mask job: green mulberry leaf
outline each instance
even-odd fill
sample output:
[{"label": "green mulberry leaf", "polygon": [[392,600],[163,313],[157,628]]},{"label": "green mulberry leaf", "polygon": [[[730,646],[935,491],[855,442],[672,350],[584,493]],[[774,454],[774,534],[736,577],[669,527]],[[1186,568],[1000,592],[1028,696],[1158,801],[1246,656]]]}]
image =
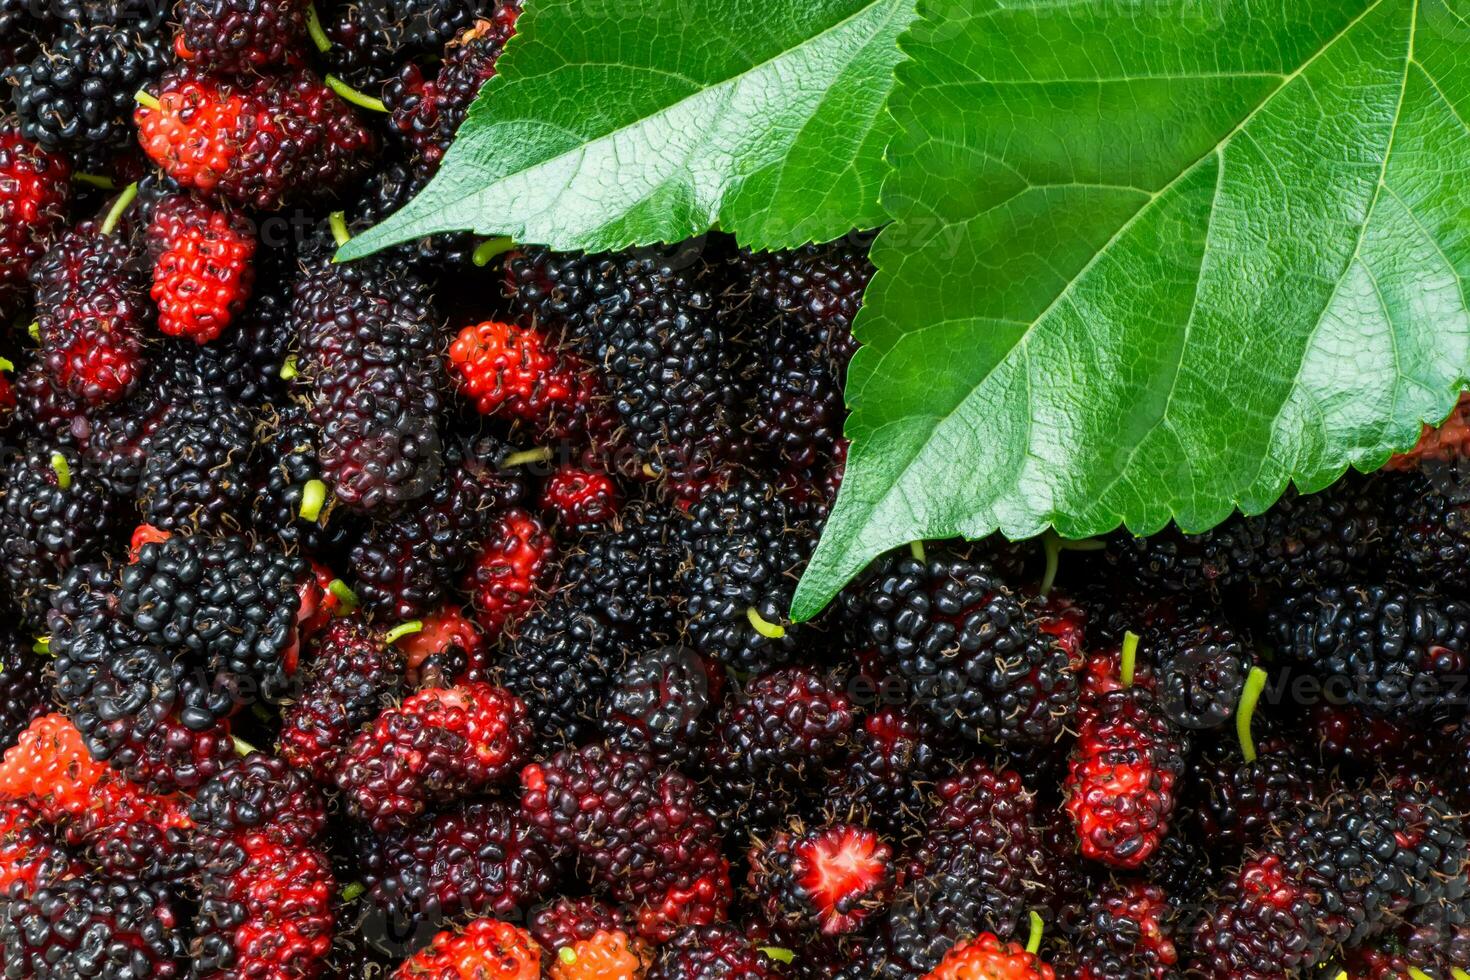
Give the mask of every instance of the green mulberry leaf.
[{"label": "green mulberry leaf", "polygon": [[1470,18],[1447,0],[1174,0],[1120,4],[1111,0],[921,0],[891,105],[899,126],[883,197],[895,220],[874,245],[877,271],[856,329],[864,344],[849,373],[851,457],[834,513],[793,605],[798,618],[812,615],[875,554],[913,539],[1002,533],[1020,539],[1051,526],[1068,538],[1106,532],[1121,523],[1146,534],[1174,519],[1186,531],[1206,530],[1237,509],[1260,513],[1293,481],[1306,492],[1325,487],[1351,465],[1370,470],[1415,441],[1422,422],[1447,416],[1470,368],[1470,127]]},{"label": "green mulberry leaf", "polygon": [[882,157],[896,127],[885,109],[899,55],[896,39],[912,18],[913,0],[724,0],[700,4],[679,0],[531,0],[500,63],[500,73],[485,86],[433,181],[409,205],[343,247],[340,259],[358,258],[394,243],[449,230],[469,230],[562,249],[610,250],[633,244],[678,241],[719,226],[758,250],[836,238],[855,227],[875,227],[885,218],[877,198],[886,169]]}]

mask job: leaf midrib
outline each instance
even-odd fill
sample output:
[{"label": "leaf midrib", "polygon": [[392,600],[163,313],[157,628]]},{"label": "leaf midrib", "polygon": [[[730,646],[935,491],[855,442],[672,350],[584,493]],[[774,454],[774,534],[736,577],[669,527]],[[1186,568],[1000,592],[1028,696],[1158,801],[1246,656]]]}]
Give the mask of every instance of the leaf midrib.
[{"label": "leaf midrib", "polygon": [[[820,114],[820,110],[826,107],[828,100],[833,96],[833,87],[829,86],[804,120],[798,132],[805,134]],[[899,16],[902,6],[902,0],[895,2],[888,0],[875,0],[862,11],[856,11],[842,22],[834,26],[834,28],[855,18],[861,13],[881,3],[889,2],[890,13],[888,18],[883,21],[883,28],[887,26],[893,18]],[[784,180],[791,159],[789,154],[781,159],[778,170],[773,175],[773,182],[779,185]],[[871,44],[871,38],[854,52],[854,56],[845,63],[844,69],[860,58],[867,51]],[[875,36],[884,33],[881,29],[874,32]],[[721,84],[728,84],[732,78]],[[871,124],[868,128],[869,132],[873,128]],[[835,75],[842,75],[838,71]]]},{"label": "leaf midrib", "polygon": [[[1394,152],[1410,74],[1415,64],[1415,50],[1420,0],[1414,0],[1410,13],[1409,37],[1398,97],[1378,179],[1355,241],[1354,248],[1322,309],[1315,318],[1291,384],[1291,390],[1298,390],[1311,346],[1321,329],[1326,313],[1338,296],[1354,264],[1360,260],[1364,241],[1386,186],[1387,171]],[[1397,389],[1403,376],[1397,337],[1392,327],[1392,316],[1377,277],[1365,263],[1364,270],[1373,286],[1376,299],[1390,324],[1388,334],[1395,360],[1393,383]],[[1272,420],[1273,431],[1290,402],[1287,398],[1278,408]],[[1264,455],[1247,485],[1254,483],[1265,463]],[[1413,215],[1412,209],[1405,206],[1406,212]]]},{"label": "leaf midrib", "polygon": [[[1358,229],[1353,248],[1323,306],[1315,318],[1290,386],[1292,391],[1298,388],[1312,343],[1320,330],[1326,313],[1338,295],[1353,265],[1361,256],[1362,245],[1377,208],[1398,132],[1410,71],[1414,61],[1414,49],[1420,0],[1413,0],[1409,21],[1409,36],[1397,101],[1374,190]],[[1177,392],[1183,357],[1195,322],[1203,273],[1203,268],[1192,301],[1184,336],[1174,367],[1169,392],[1162,410],[1136,444],[1129,450],[1124,464],[1098,492],[1099,497],[1105,496],[1114,489],[1150,435],[1169,418],[1173,398]],[[1383,0],[1375,0],[1374,4],[1365,10],[1336,37],[1310,58],[1250,115],[1255,115],[1320,56],[1350,34],[1354,27],[1375,10]],[[1223,181],[1225,169],[1223,150],[1233,136],[1219,143],[1213,150],[1219,158],[1220,176]],[[1272,421],[1273,430],[1291,400],[1282,401]],[[1213,225],[1219,190],[1218,186],[1211,203],[1210,221],[1206,230]],[[1263,455],[1251,479],[1243,485],[1253,484],[1266,464]],[[1250,123],[1248,118],[1234,132],[1239,134]],[[1240,502],[1232,496],[1232,507]]]},{"label": "leaf midrib", "polygon": [[[872,505],[870,511],[879,509],[898,491],[918,461],[922,448],[930,442],[935,431],[953,418],[977,391],[985,385],[1002,366],[1010,362],[1012,352],[1019,348],[1025,348],[1036,327],[1047,318],[1099,261],[1153,204],[1209,157],[1216,154],[1247,126],[1281,92],[1382,4],[1384,0],[1374,1],[1325,42],[1258,102],[1233,128],[1156,192],[1151,192],[1135,211],[1068,282],[1058,295],[1025,329],[1005,355],[999,358],[949,410],[935,417],[917,451],[912,453],[886,491]],[[1178,382],[1178,367],[1177,363],[1167,400],[1171,401]],[[890,348],[872,370],[875,375],[894,348]],[[1108,486],[1113,487],[1126,471],[1126,466],[1121,468]],[[1152,422],[1147,432],[1153,432],[1168,413]],[[1051,185],[1028,183],[1030,188],[1037,190]],[[1130,452],[1130,460],[1144,440],[1140,439]],[[1050,512],[1045,518],[1051,522],[1057,515]]]}]

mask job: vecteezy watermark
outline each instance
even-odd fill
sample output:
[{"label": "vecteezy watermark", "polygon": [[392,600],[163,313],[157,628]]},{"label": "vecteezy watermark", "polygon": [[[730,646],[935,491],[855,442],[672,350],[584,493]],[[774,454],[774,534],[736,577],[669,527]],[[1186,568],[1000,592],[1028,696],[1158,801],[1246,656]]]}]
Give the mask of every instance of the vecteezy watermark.
[{"label": "vecteezy watermark", "polygon": [[691,648],[676,644],[652,649],[636,656],[636,661],[657,666],[654,671],[632,671],[632,682],[621,684],[616,693],[616,710],[620,717],[638,719],[640,727],[646,727],[650,738],[677,738],[692,729],[712,704],[711,685],[704,658]]},{"label": "vecteezy watermark", "polygon": [[[1299,665],[1283,664],[1270,667],[1259,703],[1272,706],[1367,706],[1377,710],[1422,714],[1444,709],[1470,707],[1470,673],[1454,672],[1397,675],[1389,671],[1379,675],[1316,674]],[[969,680],[951,671],[915,679],[894,670],[878,674],[868,672],[848,678],[846,692],[853,704],[870,710],[884,706],[937,705],[964,693]],[[1216,728],[1218,721],[1203,715],[1193,728]],[[1171,684],[1161,678],[1165,709],[1170,706]],[[1176,710],[1171,717],[1185,714]]]},{"label": "vecteezy watermark", "polygon": [[1470,42],[1470,0],[1421,0],[1419,17],[1421,28],[1427,38],[1438,38],[1458,42]]},{"label": "vecteezy watermark", "polygon": [[[173,4],[167,0],[128,0],[120,4],[108,5],[106,25],[120,28],[131,23],[154,21],[169,14]],[[24,0],[18,5],[31,19],[43,21],[57,20],[64,21],[86,20],[91,15],[73,0]]]},{"label": "vecteezy watermark", "polygon": [[399,906],[386,906],[374,901],[370,893],[359,895],[354,899],[361,907],[355,933],[370,951],[387,960],[401,961],[417,950],[427,945],[436,933],[449,925],[426,913],[425,909],[412,910]]},{"label": "vecteezy watermark", "polygon": [[1459,673],[1373,676],[1336,674],[1321,676],[1284,667],[1277,669],[1268,681],[1261,700],[1271,705],[1288,704],[1309,707],[1324,704],[1336,707],[1358,705],[1411,713],[1425,712],[1444,707],[1464,707],[1470,704],[1470,675]]},{"label": "vecteezy watermark", "polygon": [[385,882],[380,892],[367,889],[361,883],[349,884],[342,889],[356,912],[355,920],[344,934],[357,937],[373,955],[390,962],[398,963],[427,946],[438,932],[454,929],[468,918],[487,916],[526,929],[530,924],[530,908],[522,905],[511,907],[502,902],[494,902],[487,906],[472,904],[464,909],[442,909],[430,888],[413,900],[408,899],[401,886]]}]

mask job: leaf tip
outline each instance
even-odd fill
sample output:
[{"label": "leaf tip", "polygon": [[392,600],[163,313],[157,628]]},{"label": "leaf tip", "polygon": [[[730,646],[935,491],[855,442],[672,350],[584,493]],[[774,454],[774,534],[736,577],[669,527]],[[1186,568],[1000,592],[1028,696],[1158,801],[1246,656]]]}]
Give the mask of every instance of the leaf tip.
[{"label": "leaf tip", "polygon": [[797,593],[791,600],[791,623],[805,623],[822,610],[823,604],[822,599],[814,597],[802,586],[797,586]]},{"label": "leaf tip", "polygon": [[789,615],[792,623],[801,623],[809,621],[822,611],[831,599],[830,595],[824,596],[820,587],[813,585],[809,576],[803,575],[794,594]]}]

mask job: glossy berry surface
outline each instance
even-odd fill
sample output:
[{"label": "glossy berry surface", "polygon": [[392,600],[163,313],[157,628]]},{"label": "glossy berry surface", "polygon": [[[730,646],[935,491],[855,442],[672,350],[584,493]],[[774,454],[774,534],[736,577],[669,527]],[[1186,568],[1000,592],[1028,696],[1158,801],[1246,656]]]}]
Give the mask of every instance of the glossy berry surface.
[{"label": "glossy berry surface", "polygon": [[201,194],[234,204],[274,210],[291,201],[331,192],[362,170],[376,142],[348,105],[306,68],[227,79],[190,68],[177,68],[149,87],[155,105],[141,103],[133,110],[141,145],[151,160],[178,183]]},{"label": "glossy berry surface", "polygon": [[147,231],[154,267],[150,293],[158,309],[158,329],[169,335],[186,337],[202,344],[217,339],[243,309],[249,297],[254,277],[252,260],[257,242],[247,229],[226,214],[184,197],[166,199],[157,206]]},{"label": "glossy berry surface", "polygon": [[540,976],[541,951],[525,931],[507,923],[491,919],[476,919],[461,932],[443,932],[436,935],[428,946],[405,961],[394,975],[397,980],[535,980]]},{"label": "glossy berry surface", "polygon": [[530,751],[531,734],[525,704],[506,690],[481,682],[471,682],[460,686],[422,691],[383,711],[371,727],[356,736],[339,763],[335,778],[353,812],[380,830],[408,825],[432,803],[446,803],[471,795],[513,776]]},{"label": "glossy berry surface", "polygon": [[49,152],[20,135],[13,127],[0,128],[0,271],[0,311],[9,310],[25,293],[26,278],[31,265],[42,253],[64,219],[70,195],[70,164],[64,155]]},{"label": "glossy berry surface", "polygon": [[1175,801],[1175,785],[1184,771],[1185,740],[1161,714],[1152,697],[1142,690],[1127,688],[1105,695],[1090,723],[1083,727],[1069,764],[1067,810],[1077,830],[1083,855],[1117,868],[1136,868],[1154,852],[1168,827]]}]

